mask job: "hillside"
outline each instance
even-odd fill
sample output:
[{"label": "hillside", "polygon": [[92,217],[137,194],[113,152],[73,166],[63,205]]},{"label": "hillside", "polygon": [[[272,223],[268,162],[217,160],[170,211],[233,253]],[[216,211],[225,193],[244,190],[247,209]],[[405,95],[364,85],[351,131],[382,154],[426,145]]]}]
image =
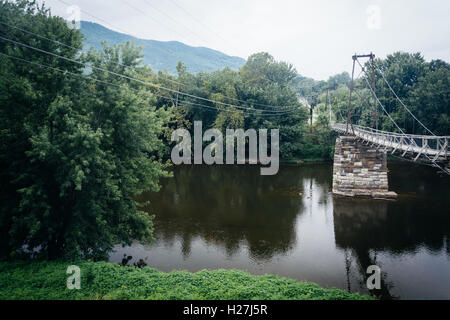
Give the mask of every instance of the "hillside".
[{"label": "hillside", "polygon": [[246,61],[242,58],[233,56],[229,56],[221,52],[204,47],[192,47],[177,41],[167,41],[145,40],[111,30],[103,26],[96,23],[82,21],[81,26],[81,30],[86,38],[85,44],[89,47],[92,46],[100,49],[100,42],[104,40],[109,44],[119,44],[128,41],[132,41],[136,44],[144,47],[143,51],[144,55],[144,63],[148,64],[151,68],[157,71],[161,70],[166,70],[170,73],[175,74],[177,62],[182,61],[186,66],[188,71],[192,73],[203,71],[207,72],[222,69],[225,67],[229,67],[233,69],[239,69]]}]

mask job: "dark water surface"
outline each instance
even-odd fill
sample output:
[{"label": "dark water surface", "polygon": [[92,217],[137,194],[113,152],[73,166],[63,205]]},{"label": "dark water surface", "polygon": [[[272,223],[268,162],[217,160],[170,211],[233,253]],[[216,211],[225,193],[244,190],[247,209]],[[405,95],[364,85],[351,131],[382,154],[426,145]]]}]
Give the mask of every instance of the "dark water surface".
[{"label": "dark water surface", "polygon": [[336,198],[331,195],[332,164],[296,166],[283,165],[276,176],[261,176],[258,166],[183,166],[174,168],[174,177],[163,181],[160,193],[146,193],[140,198],[151,201],[148,211],[155,216],[155,242],[151,245],[134,244],[130,247],[118,247],[109,259],[113,262],[120,262],[125,254],[133,257],[130,263],[143,259],[149,266],[165,271],[180,269],[194,271],[205,269],[232,268],[242,269],[254,274],[270,273],[301,280],[315,282],[324,287],[335,287],[366,294],[366,270],[369,265],[377,264],[382,270],[382,295],[386,298],[417,299],[450,299],[450,178],[438,176],[433,168],[401,162],[388,164],[390,189],[399,193],[399,200],[393,201]]}]

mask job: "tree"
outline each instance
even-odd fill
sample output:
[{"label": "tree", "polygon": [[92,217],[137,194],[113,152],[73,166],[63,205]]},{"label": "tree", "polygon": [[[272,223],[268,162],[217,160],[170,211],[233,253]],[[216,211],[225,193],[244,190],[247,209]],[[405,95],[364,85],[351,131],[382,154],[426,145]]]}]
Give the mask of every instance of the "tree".
[{"label": "tree", "polygon": [[[257,115],[246,118],[246,127],[257,129],[261,128],[270,129],[279,129],[280,135],[280,156],[284,159],[292,159],[296,158],[300,155],[303,144],[307,114],[306,107],[300,104],[298,96],[294,86],[298,78],[297,72],[293,66],[285,62],[277,62],[269,53],[258,53],[249,57],[248,61],[244,65],[239,72],[242,79],[241,89],[245,94],[246,99],[254,99],[255,103],[254,108],[266,111],[264,115]],[[280,115],[272,114],[279,111]],[[271,115],[267,111],[273,111]],[[276,108],[269,106],[277,106]]]},{"label": "tree", "polygon": [[298,79],[297,71],[290,64],[283,62],[277,62],[269,53],[258,53],[249,57],[247,63],[237,72],[228,68],[210,73],[187,74],[180,63],[178,81],[182,81],[184,92],[201,97],[210,101],[184,96],[180,96],[180,104],[189,107],[186,117],[190,123],[197,120],[201,120],[204,128],[216,128],[221,130],[241,128],[245,130],[250,128],[255,129],[280,129],[280,154],[283,158],[290,159],[295,158],[300,152],[303,129],[306,123],[306,109],[299,103],[296,91],[293,86]]},{"label": "tree", "polygon": [[[396,52],[387,56],[386,59],[376,59],[375,64],[383,73],[392,88],[401,100],[405,102],[412,89],[416,86],[420,78],[425,75],[427,67],[423,56],[419,53],[414,53]],[[411,117],[404,109],[385,83],[381,75],[376,71],[376,89],[377,96],[387,111],[402,129],[407,132],[412,132],[414,124]],[[382,114],[380,128],[387,131],[397,131],[396,127],[388,118],[385,114]],[[367,65],[369,71],[371,67]]]},{"label": "tree", "polygon": [[[420,78],[417,84],[410,93],[407,101],[417,118],[438,135],[448,135],[450,131],[450,65],[444,61],[438,60],[434,60],[429,63],[429,68],[426,74]],[[425,134],[430,134],[416,123],[417,132],[422,132]]]},{"label": "tree", "polygon": [[327,79],[327,84],[330,89],[337,89],[339,86],[344,85],[348,87],[349,87],[351,82],[351,78],[349,74],[346,72],[342,72],[342,73],[334,75],[335,76],[330,76],[328,80]]},{"label": "tree", "polygon": [[[450,115],[448,105],[450,99],[449,78],[449,64],[440,60],[426,62],[420,53],[410,53],[397,52],[388,55],[386,59],[377,59],[375,63],[380,68],[390,85],[397,95],[413,114],[432,131],[444,135],[450,131],[449,120]],[[397,99],[385,83],[380,73],[377,71],[377,96],[387,111],[405,133],[429,134],[410,114]],[[382,122],[382,130],[397,131],[395,125],[380,111]]]},{"label": "tree", "polygon": [[[64,62],[54,57],[48,58],[29,49],[9,45],[0,48],[0,52],[42,62],[53,67],[72,72],[67,74],[3,57],[0,66],[5,77],[0,80],[0,99],[2,106],[0,120],[2,144],[1,164],[1,212],[0,225],[2,258],[14,257],[19,253],[51,259],[67,256],[100,259],[105,258],[115,244],[130,244],[132,240],[152,240],[152,217],[138,209],[140,204],[134,201],[135,196],[148,189],[158,190],[158,179],[167,175],[164,164],[159,160],[163,141],[160,137],[171,115],[163,108],[155,109],[156,100],[144,87],[94,68],[89,75],[94,81],[86,78],[79,64]],[[97,67],[138,77],[147,77],[150,72],[145,68],[135,71],[131,67],[137,66],[141,57],[140,50],[129,44],[104,48],[102,52],[91,51],[81,58],[77,50],[68,51],[67,46],[81,49],[81,33],[68,29],[63,19],[51,16],[45,8],[25,1],[14,4],[1,1],[2,20],[15,22],[19,27],[21,21],[27,21],[27,29],[40,34],[43,29],[48,38],[61,40],[60,35],[65,35],[64,45],[43,43],[14,34],[19,41],[28,42],[49,51],[64,52],[65,56]]]}]

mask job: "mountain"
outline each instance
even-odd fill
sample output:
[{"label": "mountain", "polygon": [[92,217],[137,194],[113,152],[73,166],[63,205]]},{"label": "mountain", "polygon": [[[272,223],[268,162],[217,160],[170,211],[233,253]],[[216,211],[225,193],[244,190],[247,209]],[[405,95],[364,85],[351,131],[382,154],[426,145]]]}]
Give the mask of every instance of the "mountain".
[{"label": "mountain", "polygon": [[226,67],[237,70],[245,63],[245,59],[234,56],[229,56],[221,52],[204,47],[193,47],[177,41],[165,41],[147,40],[136,38],[132,36],[114,31],[96,23],[81,21],[81,31],[86,38],[85,44],[88,48],[92,46],[96,48],[101,48],[101,41],[105,40],[110,45],[123,43],[127,41],[134,41],[135,45],[143,46],[144,63],[149,65],[154,71],[162,71],[166,70],[172,74],[176,74],[176,66],[179,61],[183,62],[189,72],[194,73],[203,71],[207,72],[222,69]]}]

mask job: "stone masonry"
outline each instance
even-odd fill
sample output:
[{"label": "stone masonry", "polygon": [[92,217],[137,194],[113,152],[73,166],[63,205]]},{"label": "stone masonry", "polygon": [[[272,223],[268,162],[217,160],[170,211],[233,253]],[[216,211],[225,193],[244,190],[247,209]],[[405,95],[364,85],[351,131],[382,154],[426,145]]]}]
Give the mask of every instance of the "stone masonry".
[{"label": "stone masonry", "polygon": [[386,161],[386,152],[365,145],[358,141],[356,137],[350,136],[341,136],[336,139],[334,159],[333,176],[333,194],[345,196],[350,196],[380,198],[397,198],[397,193],[388,191],[388,181]]}]

